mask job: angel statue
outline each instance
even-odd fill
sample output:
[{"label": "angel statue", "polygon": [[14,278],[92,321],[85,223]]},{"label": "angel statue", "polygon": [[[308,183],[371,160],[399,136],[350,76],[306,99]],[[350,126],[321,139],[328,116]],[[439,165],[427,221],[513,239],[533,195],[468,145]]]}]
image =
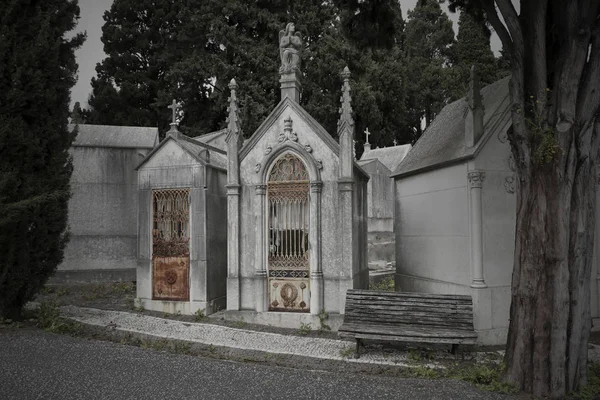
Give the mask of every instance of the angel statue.
[{"label": "angel statue", "polygon": [[279,44],[281,60],[282,63],[279,70],[279,73],[287,73],[296,71],[300,71],[301,56],[303,44],[302,41],[302,36],[300,32],[295,32],[295,24],[290,22],[286,26],[285,30],[281,30],[279,33]]}]

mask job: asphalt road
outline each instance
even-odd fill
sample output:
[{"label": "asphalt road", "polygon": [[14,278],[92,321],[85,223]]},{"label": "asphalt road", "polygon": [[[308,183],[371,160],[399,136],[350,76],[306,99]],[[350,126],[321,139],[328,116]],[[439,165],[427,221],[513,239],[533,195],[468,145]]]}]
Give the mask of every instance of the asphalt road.
[{"label": "asphalt road", "polygon": [[433,399],[504,399],[508,397],[481,391],[462,382],[446,380],[426,380],[397,378],[293,369],[261,364],[246,364],[173,354],[112,343],[62,336],[35,330],[18,330],[0,333],[0,398],[4,400],[21,399],[221,399],[275,399],[279,400],[302,399]]}]

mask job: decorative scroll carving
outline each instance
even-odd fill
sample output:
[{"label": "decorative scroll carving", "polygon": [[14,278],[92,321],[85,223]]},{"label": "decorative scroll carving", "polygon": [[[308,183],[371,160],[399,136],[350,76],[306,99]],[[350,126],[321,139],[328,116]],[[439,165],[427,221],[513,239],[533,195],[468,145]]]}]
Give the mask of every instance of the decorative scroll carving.
[{"label": "decorative scroll carving", "polygon": [[304,147],[306,151],[310,154],[311,154],[313,150],[311,146],[308,144],[307,143]]},{"label": "decorative scroll carving", "polygon": [[510,170],[514,172],[515,170],[516,172],[516,165],[515,160],[512,154],[512,152],[509,156],[508,161],[508,165]]},{"label": "decorative scroll carving", "polygon": [[507,193],[514,194],[516,189],[516,181],[515,174],[512,175],[507,177],[506,176],[504,186]]},{"label": "decorative scroll carving", "polygon": [[259,163],[258,162],[255,166],[255,172],[257,173],[259,172],[261,168],[261,164]]},{"label": "decorative scroll carving", "polygon": [[469,183],[471,188],[481,188],[482,186],[483,181],[485,177],[485,173],[482,171],[470,171],[472,172],[468,172],[468,177]]},{"label": "decorative scroll carving", "polygon": [[267,146],[265,149],[264,154],[267,155],[271,153],[272,152],[272,148],[271,146]]},{"label": "decorative scroll carving", "polygon": [[506,143],[508,139],[507,132],[508,131],[502,130],[498,133],[497,137],[498,139],[501,143]]},{"label": "decorative scroll carving", "polygon": [[294,141],[292,142],[297,142],[298,138],[297,134],[293,131],[292,126],[293,121],[290,116],[284,120],[284,131],[279,134],[278,139],[279,142],[283,142],[287,140]]}]

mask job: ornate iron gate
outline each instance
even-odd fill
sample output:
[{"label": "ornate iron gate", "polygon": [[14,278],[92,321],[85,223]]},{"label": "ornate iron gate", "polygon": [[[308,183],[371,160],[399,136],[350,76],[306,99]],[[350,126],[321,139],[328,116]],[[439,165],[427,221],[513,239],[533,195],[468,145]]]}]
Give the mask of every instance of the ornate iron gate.
[{"label": "ornate iron gate", "polygon": [[153,246],[152,250],[153,258],[153,300],[164,300],[189,301],[189,281],[190,253],[189,249],[190,227],[189,223],[190,215],[190,189],[166,189],[153,191]]},{"label": "ornate iron gate", "polygon": [[269,311],[291,311],[308,312],[310,303],[309,272],[309,245],[308,241],[309,221],[309,177],[304,163],[297,157],[291,154],[287,154],[277,160],[270,173],[268,181],[268,208],[269,246],[268,269]]}]

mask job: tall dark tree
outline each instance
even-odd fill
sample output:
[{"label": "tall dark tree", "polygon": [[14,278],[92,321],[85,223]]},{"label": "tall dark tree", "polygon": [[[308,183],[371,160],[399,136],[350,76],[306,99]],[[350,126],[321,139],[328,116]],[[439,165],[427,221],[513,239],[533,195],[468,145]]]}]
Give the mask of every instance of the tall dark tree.
[{"label": "tall dark tree", "polygon": [[0,3],[0,115],[0,318],[19,318],[24,304],[33,298],[62,260],[64,247],[68,239],[67,218],[70,179],[72,167],[68,151],[75,135],[67,130],[69,112],[69,91],[74,84],[77,67],[74,52],[84,41],[84,35],[79,34],[67,39],[66,34],[74,28],[79,15],[77,0],[7,0]]},{"label": "tall dark tree", "polygon": [[421,130],[421,122],[424,118],[426,126],[428,126],[450,97],[447,85],[448,68],[451,59],[454,34],[452,23],[445,12],[441,8],[437,0],[419,0],[414,9],[408,12],[408,20],[405,33],[406,73],[406,104],[408,111],[409,121],[415,132],[416,137],[420,136]]},{"label": "tall dark tree", "polygon": [[107,57],[96,66],[97,78],[92,79],[93,91],[88,101],[90,108],[89,123],[144,126],[158,126],[162,133],[167,129],[169,122],[168,102],[157,103],[160,90],[169,92],[167,76],[170,67],[181,58],[181,49],[176,46],[179,29],[182,24],[181,11],[186,7],[184,2],[168,0],[115,0],[109,10],[105,12],[102,39]]},{"label": "tall dark tree", "polygon": [[490,46],[490,39],[491,33],[483,21],[476,19],[468,13],[464,12],[459,16],[458,28],[458,32],[453,49],[453,64],[448,79],[450,80],[447,85],[451,88],[450,95],[452,101],[465,96],[467,90],[471,67],[475,64],[480,81],[483,86],[494,82],[502,77],[502,72],[500,66],[493,53]]},{"label": "tall dark tree", "polygon": [[508,135],[515,163],[517,206],[514,261],[511,290],[512,296],[506,358],[506,379],[521,389],[538,397],[562,398],[587,382],[588,340],[591,326],[590,289],[595,223],[598,150],[600,143],[600,2],[596,0],[550,0],[520,1],[520,12],[516,10],[510,0],[451,0],[453,6],[460,6],[475,15],[483,15],[498,34],[510,59],[511,71],[510,91],[512,127]]}]

